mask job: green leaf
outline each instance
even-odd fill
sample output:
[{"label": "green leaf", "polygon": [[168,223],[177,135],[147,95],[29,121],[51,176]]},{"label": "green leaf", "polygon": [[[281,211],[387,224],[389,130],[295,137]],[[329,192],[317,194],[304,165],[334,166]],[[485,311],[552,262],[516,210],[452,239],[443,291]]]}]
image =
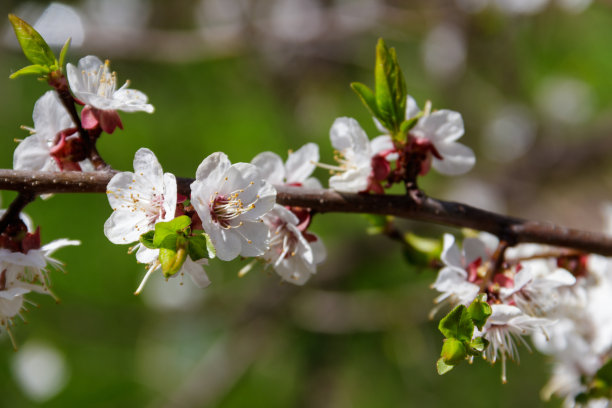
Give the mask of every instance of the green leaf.
[{"label": "green leaf", "polygon": [[31,26],[23,20],[13,14],[9,14],[9,18],[21,47],[27,59],[34,64],[50,67],[57,64],[56,58],[49,46],[39,33]]},{"label": "green leaf", "polygon": [[444,341],[441,353],[441,357],[446,364],[451,365],[456,365],[462,362],[467,356],[467,351],[465,346],[462,341],[455,338],[448,338],[444,340]]},{"label": "green leaf", "polygon": [[596,378],[600,379],[605,382],[608,386],[612,386],[612,359],[610,359],[598,370],[595,376]]},{"label": "green leaf", "polygon": [[486,301],[486,294],[481,294],[475,298],[468,308],[469,316],[470,314],[471,319],[479,330],[481,330],[485,324],[488,318],[492,313],[491,307]]},{"label": "green leaf", "polygon": [[407,119],[402,122],[400,126],[400,131],[402,135],[407,135],[407,134],[418,122],[418,121],[422,115],[420,114],[412,118]]},{"label": "green leaf", "polygon": [[173,250],[165,248],[161,248],[159,255],[159,260],[162,267],[162,271],[163,275],[167,278],[172,276],[176,274],[181,268],[186,259],[188,252],[185,248],[180,248],[177,250]]},{"label": "green leaf", "polygon": [[204,258],[208,258],[207,241],[206,237],[202,234],[191,236],[188,237],[188,250],[190,258],[194,261]]},{"label": "green leaf", "polygon": [[376,51],[375,74],[375,86],[376,104],[379,114],[379,118],[384,126],[393,132],[396,130],[395,111],[394,100],[389,79],[392,62],[388,49],[382,37],[377,44]]},{"label": "green leaf", "polygon": [[391,48],[389,51],[389,55],[391,60],[391,64],[389,72],[389,81],[395,109],[395,124],[401,124],[405,119],[406,102],[407,96],[407,91],[404,77],[398,62],[395,48]]},{"label": "green leaf", "polygon": [[48,75],[51,71],[49,67],[40,65],[30,65],[20,69],[9,76],[10,80],[24,75],[32,75],[43,76]]},{"label": "green leaf", "polygon": [[191,223],[190,217],[185,215],[175,218],[168,222],[159,222],[155,224],[155,234],[153,244],[156,248],[173,248],[175,245],[176,237],[178,237],[179,233],[183,234],[183,232]]},{"label": "green leaf", "polygon": [[443,359],[443,358],[438,359],[438,360],[436,365],[438,374],[443,375],[447,373],[452,370],[455,366],[453,365],[446,364]]},{"label": "green leaf", "polygon": [[153,242],[155,233],[156,232],[152,230],[140,236],[139,241],[146,247],[151,249],[155,249],[157,248],[154,244]]},{"label": "green leaf", "polygon": [[211,240],[210,241],[210,236],[207,234],[202,234],[204,235],[206,239],[207,249],[209,254],[209,258],[213,260],[216,256],[216,250]]},{"label": "green leaf", "polygon": [[371,115],[381,120],[378,110],[376,102],[376,98],[372,90],[364,84],[356,82],[351,83],[351,87],[354,91],[359,97],[368,110],[370,111]]},{"label": "green leaf", "polygon": [[489,341],[483,337],[478,337],[468,343],[469,348],[468,349],[468,353],[472,355],[477,355],[483,352],[489,344]]},{"label": "green leaf", "polygon": [[63,46],[60,52],[59,61],[59,69],[63,69],[67,52],[71,43],[71,38],[69,37]]},{"label": "green leaf", "polygon": [[438,328],[446,338],[455,338],[465,342],[469,342],[473,334],[474,326],[466,307],[463,305],[458,305],[445,316],[440,322]]},{"label": "green leaf", "polygon": [[404,238],[405,242],[412,247],[421,252],[429,255],[434,257],[438,257],[442,250],[442,244],[439,239],[435,239],[423,237],[412,233],[405,233]]}]

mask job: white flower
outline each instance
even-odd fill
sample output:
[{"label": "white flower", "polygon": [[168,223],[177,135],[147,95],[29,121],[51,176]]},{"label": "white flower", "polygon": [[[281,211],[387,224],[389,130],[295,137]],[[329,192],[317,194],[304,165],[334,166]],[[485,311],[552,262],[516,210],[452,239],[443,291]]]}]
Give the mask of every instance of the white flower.
[{"label": "white flower", "polygon": [[285,184],[310,188],[321,188],[321,184],[316,178],[310,177],[315,168],[319,160],[319,147],[314,143],[308,143],[296,151],[289,154],[288,159],[284,165],[281,157],[272,152],[263,152],[254,157],[251,163],[259,168],[262,178],[275,185],[281,185]]},{"label": "white flower", "polygon": [[342,192],[359,192],[368,191],[373,171],[372,158],[385,150],[390,150],[394,148],[390,136],[384,135],[370,141],[364,131],[355,119],[344,117],[335,119],[330,131],[330,137],[332,145],[338,152],[335,158],[340,166],[331,166],[319,165],[337,173],[329,179],[330,188]]},{"label": "white flower", "polygon": [[98,58],[94,56],[87,56],[79,60],[78,67],[67,63],[66,69],[70,87],[78,100],[85,104],[81,114],[82,125],[86,129],[94,129],[98,126],[108,133],[112,133],[116,127],[123,128],[120,118],[116,111],[119,110],[127,112],[144,111],[150,113],[154,112],[154,107],[147,103],[148,97],[138,90],[128,89],[128,80],[120,89],[116,89],[117,81],[115,72],[110,72],[108,59],[104,63]]},{"label": "white flower", "polygon": [[150,113],[154,112],[154,107],[147,103],[147,96],[143,93],[137,90],[128,89],[129,82],[127,81],[121,88],[116,89],[117,82],[116,73],[109,70],[109,61],[107,60],[103,63],[98,57],[90,55],[80,59],[77,67],[69,63],[66,65],[67,76],[71,89],[78,99],[88,105],[101,110],[119,110],[127,112],[144,111]]},{"label": "white flower", "polygon": [[191,202],[200,217],[204,229],[215,248],[217,257],[228,262],[238,256],[250,257],[262,255],[268,249],[268,229],[261,218],[274,207],[277,192],[270,183],[263,179],[257,167],[251,164],[239,163],[232,165],[224,153],[218,152],[212,154],[202,161],[196,172],[196,179],[191,185]]},{"label": "white flower", "polygon": [[323,262],[326,256],[326,250],[320,238],[310,233],[303,234],[298,227],[299,222],[298,218],[294,213],[279,205],[275,205],[273,209],[262,218],[270,231],[270,248],[263,254],[262,258],[272,265],[277,273],[286,281],[299,285],[303,285],[308,280],[312,274],[316,273],[317,264]]},{"label": "white flower", "polygon": [[468,274],[468,269],[472,270],[472,275],[476,274],[476,269],[484,262],[488,260],[484,243],[478,239],[474,238],[466,238],[463,242],[463,249],[461,253],[452,234],[445,234],[442,254],[441,259],[445,266],[441,269],[435,282],[432,287],[442,293],[434,300],[438,303],[448,299],[453,305],[458,304],[468,305],[476,296],[480,290],[480,287],[474,283],[475,277]]},{"label": "white flower", "polygon": [[487,319],[486,323],[481,332],[476,328],[474,336],[482,336],[487,339],[490,343],[484,352],[484,357],[493,364],[497,361],[498,355],[502,359],[502,382],[506,384],[506,359],[508,355],[514,361],[518,362],[519,358],[516,341],[520,342],[530,349],[523,336],[531,334],[538,329],[542,330],[553,323],[550,319],[532,317],[522,312],[518,307],[504,304],[492,304],[492,315]]},{"label": "white flower", "polygon": [[509,288],[504,287],[500,288],[500,296],[503,301],[507,303],[512,300],[523,310],[536,315],[542,315],[553,309],[562,299],[560,291],[561,288],[570,287],[576,283],[576,278],[567,270],[560,268],[552,267],[548,260],[537,259],[522,262],[520,271],[514,275],[513,283],[513,287]]},{"label": "white flower", "polygon": [[[59,171],[60,167],[52,154],[55,146],[62,142],[61,137],[65,138],[67,133],[76,131],[76,126],[54,91],[48,91],[38,99],[34,106],[33,115],[34,129],[30,129],[34,134],[24,139],[15,149],[13,161],[13,168],[17,170]],[[79,163],[82,170],[93,170],[90,160],[84,160]]]},{"label": "white flower", "polygon": [[[114,211],[104,225],[104,233],[111,242],[117,244],[127,244],[138,241],[140,236],[154,229],[156,223],[162,221],[167,222],[174,218],[177,200],[177,188],[175,175],[163,172],[162,168],[153,152],[145,148],[141,148],[136,152],[133,164],[134,172],[122,172],[114,175],[107,186],[107,194],[110,205]],[[148,264],[149,258],[141,252],[155,251],[143,247],[139,250],[138,261]],[[151,259],[155,257],[152,253],[148,253]]]},{"label": "white flower", "polygon": [[[470,170],[475,165],[475,157],[473,151],[465,145],[456,142],[464,133],[464,124],[460,113],[444,109],[430,113],[427,106],[424,113],[418,120],[416,124],[410,131],[410,135],[420,144],[429,143],[433,167],[439,172],[446,175],[460,175]],[[410,120],[421,113],[414,99],[408,95],[406,106],[406,120]],[[375,121],[380,130],[386,131],[379,122]],[[425,174],[428,166],[420,172]]]}]

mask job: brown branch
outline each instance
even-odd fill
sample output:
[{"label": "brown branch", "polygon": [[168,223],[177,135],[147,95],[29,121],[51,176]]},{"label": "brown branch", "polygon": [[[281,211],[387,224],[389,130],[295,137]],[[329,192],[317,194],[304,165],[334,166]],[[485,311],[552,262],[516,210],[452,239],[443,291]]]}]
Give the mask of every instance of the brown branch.
[{"label": "brown branch", "polygon": [[[565,247],[612,257],[612,237],[602,234],[561,227],[550,223],[531,221],[498,214],[459,203],[439,200],[425,196],[415,198],[410,195],[374,195],[341,193],[331,190],[311,190],[298,187],[277,186],[277,202],[281,205],[307,207],[319,213],[333,212],[366,213],[395,216],[415,220],[488,232],[507,242],[509,246],[529,242]],[[89,173],[73,172],[53,173],[29,171],[5,170],[0,169],[0,190],[9,190],[39,194],[54,193],[105,193],[107,184],[115,172],[93,172]],[[186,196],[190,195],[189,186],[194,179],[178,178],[178,192]]]},{"label": "brown branch", "polygon": [[36,194],[34,191],[22,190],[14,200],[9,206],[7,210],[0,218],[0,234],[2,234],[8,226],[18,219],[21,212],[28,204],[35,200]]}]

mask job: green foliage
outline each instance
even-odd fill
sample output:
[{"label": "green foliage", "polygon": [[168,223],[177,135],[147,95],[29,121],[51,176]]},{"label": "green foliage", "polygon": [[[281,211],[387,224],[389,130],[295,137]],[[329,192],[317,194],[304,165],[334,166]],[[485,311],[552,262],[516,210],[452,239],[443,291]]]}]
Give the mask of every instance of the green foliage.
[{"label": "green foliage", "polygon": [[376,49],[375,76],[375,91],[373,91],[365,85],[357,82],[351,84],[352,89],[355,91],[371,114],[380,121],[383,126],[388,129],[395,140],[403,140],[404,135],[400,130],[405,118],[405,113],[407,93],[405,80],[398,62],[396,53],[394,48],[388,48],[383,39],[379,39]]},{"label": "green foliage", "polygon": [[584,405],[585,406],[592,400],[604,398],[608,399],[612,399],[612,359],[606,362],[597,372],[595,375],[587,385],[587,390],[577,395],[575,399],[576,403],[580,406]]},{"label": "green foliage", "polygon": [[[59,64],[48,44],[36,30],[26,22],[13,14],[9,14],[9,19],[13,27],[15,34],[25,56],[33,65],[28,66],[17,71],[10,76],[11,79],[24,75],[32,74],[44,76],[58,69],[60,65]],[[66,51],[62,50],[64,56]]]},{"label": "green foliage", "polygon": [[437,368],[438,374],[442,375],[450,371],[467,358],[471,356],[475,356],[483,352],[488,345],[488,341],[484,337],[479,337],[472,339],[475,325],[481,330],[491,313],[491,307],[486,302],[486,295],[480,294],[467,308],[463,305],[458,305],[443,318],[441,320],[438,327],[440,331],[445,337],[440,358],[437,362]]},{"label": "green foliage", "polygon": [[165,277],[169,277],[177,273],[180,269],[188,256],[194,261],[205,258],[214,257],[214,248],[208,236],[204,231],[196,230],[192,232],[190,227],[191,223],[190,217],[184,215],[176,218],[168,222],[158,222],[155,226],[155,230],[141,235],[139,241],[148,248],[153,249],[160,249],[159,260],[162,267],[162,271]]},{"label": "green foliage", "polygon": [[66,55],[71,43],[71,38],[69,37],[63,46],[60,52],[59,63],[59,67],[60,69],[64,67],[65,63],[65,59]]}]

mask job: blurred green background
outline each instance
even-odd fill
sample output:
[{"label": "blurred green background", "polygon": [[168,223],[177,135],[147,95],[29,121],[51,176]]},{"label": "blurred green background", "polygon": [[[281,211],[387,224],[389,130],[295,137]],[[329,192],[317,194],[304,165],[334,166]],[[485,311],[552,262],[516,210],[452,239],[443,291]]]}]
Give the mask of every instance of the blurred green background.
[{"label": "blurred green background", "polygon": [[[428,195],[459,200],[496,211],[586,229],[601,229],[600,205],[608,199],[611,186],[612,73],[612,7],[607,1],[561,0],[523,2],[508,0],[404,1],[380,0],[252,0],[230,1],[92,0],[69,3],[73,11],[58,6],[40,22],[40,31],[76,38],[68,58],[72,64],[88,53],[111,59],[120,80],[148,94],[156,113],[121,114],[125,129],[103,137],[98,150],[115,169],[131,169],[134,152],[142,145],[155,151],[165,171],[192,178],[201,160],[214,151],[225,151],[233,162],[246,161],[265,149],[286,157],[286,152],[311,141],[320,144],[323,163],[333,161],[328,131],[336,116],[356,117],[371,137],[378,135],[370,118],[348,86],[351,81],[373,83],[374,46],[379,36],[396,48],[412,95],[421,106],[430,98],[434,106],[462,112],[467,132],[462,141],[477,151],[477,166],[465,177],[447,178],[431,173],[421,181]],[[365,235],[366,219],[358,215],[329,214],[316,216],[312,228],[325,241],[329,257],[304,288],[281,283],[273,271],[257,269],[240,279],[236,273],[246,262],[212,262],[207,269],[213,284],[204,291],[156,276],[138,298],[132,294],[145,272],[123,248],[107,242],[102,225],[111,212],[104,195],[74,195],[35,201],[26,211],[41,228],[44,243],[62,237],[82,240],[81,248],[64,248],[56,256],[66,263],[66,273],[54,272],[50,278],[61,303],[33,294],[26,325],[17,318],[13,331],[21,350],[15,354],[6,335],[0,339],[0,406],[99,407],[319,407],[468,406],[473,407],[560,406],[561,400],[542,402],[538,393],[547,381],[548,360],[521,347],[521,365],[509,364],[509,384],[500,384],[500,369],[479,360],[440,377],[434,372],[442,337],[428,317],[435,294],[429,288],[437,272],[407,265],[396,243],[382,237]],[[7,21],[1,24],[0,73],[0,168],[11,168],[15,140],[28,135],[19,125],[32,125],[31,112],[35,101],[48,87],[30,77],[9,80],[8,75],[27,63],[16,47]],[[36,388],[27,377],[43,376],[45,367],[28,366],[19,356],[44,349],[61,362],[44,387]],[[3,15],[13,11],[33,24],[48,3],[4,0],[0,5]],[[437,238],[446,228],[401,221],[399,227]],[[4,208],[15,194],[2,191]],[[316,174],[325,184],[327,173],[318,169]]]}]

